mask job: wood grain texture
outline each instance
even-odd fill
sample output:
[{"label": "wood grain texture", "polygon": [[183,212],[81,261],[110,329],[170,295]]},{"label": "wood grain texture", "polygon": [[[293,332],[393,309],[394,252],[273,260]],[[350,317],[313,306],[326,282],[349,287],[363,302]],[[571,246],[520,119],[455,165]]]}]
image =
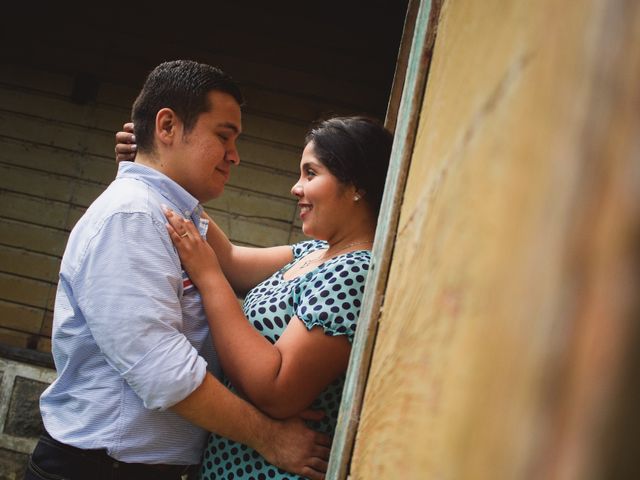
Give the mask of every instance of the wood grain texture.
[{"label": "wood grain texture", "polygon": [[350,474],[351,478],[464,479],[606,479],[615,457],[606,446],[616,435],[611,416],[623,402],[617,395],[626,361],[637,348],[637,291],[640,286],[637,253],[640,196],[639,145],[637,132],[640,125],[640,8],[635,1],[570,0],[559,9],[557,2],[449,0],[444,3],[408,179]]},{"label": "wood grain texture", "polygon": [[374,242],[372,261],[350,359],[327,474],[328,479],[344,478],[348,474],[355,436],[358,429],[364,391],[370,368],[371,357],[377,331],[379,317],[389,274],[389,265],[395,242],[395,237],[405,183],[414,144],[418,114],[422,101],[433,44],[435,24],[439,15],[440,1],[426,1],[412,4],[408,13],[405,33],[411,40],[402,40],[411,43],[408,55],[406,72],[401,66],[397,74],[405,74],[405,79],[400,83],[404,86],[399,105],[392,106],[398,112],[389,112],[386,121],[395,123],[386,127],[395,129],[394,140]]}]

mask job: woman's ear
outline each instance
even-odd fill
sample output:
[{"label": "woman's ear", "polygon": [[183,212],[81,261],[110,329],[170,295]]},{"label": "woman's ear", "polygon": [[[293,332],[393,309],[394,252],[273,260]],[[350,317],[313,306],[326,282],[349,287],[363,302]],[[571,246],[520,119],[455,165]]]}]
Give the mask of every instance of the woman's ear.
[{"label": "woman's ear", "polygon": [[181,127],[182,123],[174,111],[169,108],[164,108],[159,110],[156,116],[155,127],[155,134],[157,141],[161,144],[169,146],[173,143],[178,134],[178,131]]},{"label": "woman's ear", "polygon": [[357,202],[361,200],[366,194],[366,191],[362,189],[355,189],[354,195],[353,196],[353,200]]}]

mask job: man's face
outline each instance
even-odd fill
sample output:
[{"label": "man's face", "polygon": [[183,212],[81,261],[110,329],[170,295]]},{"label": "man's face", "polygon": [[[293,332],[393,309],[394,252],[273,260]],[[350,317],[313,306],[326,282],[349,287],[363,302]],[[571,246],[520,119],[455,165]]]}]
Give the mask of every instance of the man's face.
[{"label": "man's face", "polygon": [[201,203],[220,196],[229,177],[232,164],[238,165],[240,160],[236,145],[236,141],[241,131],[241,112],[240,107],[234,98],[229,94],[218,91],[212,91],[207,95],[212,106],[209,112],[201,113],[192,129],[177,140],[176,147],[177,163],[178,171],[175,180]]}]

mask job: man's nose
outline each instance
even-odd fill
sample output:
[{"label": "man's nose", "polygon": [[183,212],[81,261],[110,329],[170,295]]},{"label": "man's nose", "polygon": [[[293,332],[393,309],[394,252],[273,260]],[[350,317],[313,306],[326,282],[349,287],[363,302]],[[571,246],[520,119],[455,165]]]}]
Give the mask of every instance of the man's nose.
[{"label": "man's nose", "polygon": [[225,155],[225,160],[237,166],[240,162],[240,158],[239,153],[236,148],[231,149],[227,151]]}]

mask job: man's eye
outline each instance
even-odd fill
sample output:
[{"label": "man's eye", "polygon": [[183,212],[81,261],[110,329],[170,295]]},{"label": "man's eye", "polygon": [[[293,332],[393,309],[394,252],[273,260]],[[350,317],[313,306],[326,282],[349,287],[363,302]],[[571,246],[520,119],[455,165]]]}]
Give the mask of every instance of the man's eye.
[{"label": "man's eye", "polygon": [[221,140],[225,142],[228,141],[228,137],[227,136],[222,134],[218,134],[218,136]]}]

